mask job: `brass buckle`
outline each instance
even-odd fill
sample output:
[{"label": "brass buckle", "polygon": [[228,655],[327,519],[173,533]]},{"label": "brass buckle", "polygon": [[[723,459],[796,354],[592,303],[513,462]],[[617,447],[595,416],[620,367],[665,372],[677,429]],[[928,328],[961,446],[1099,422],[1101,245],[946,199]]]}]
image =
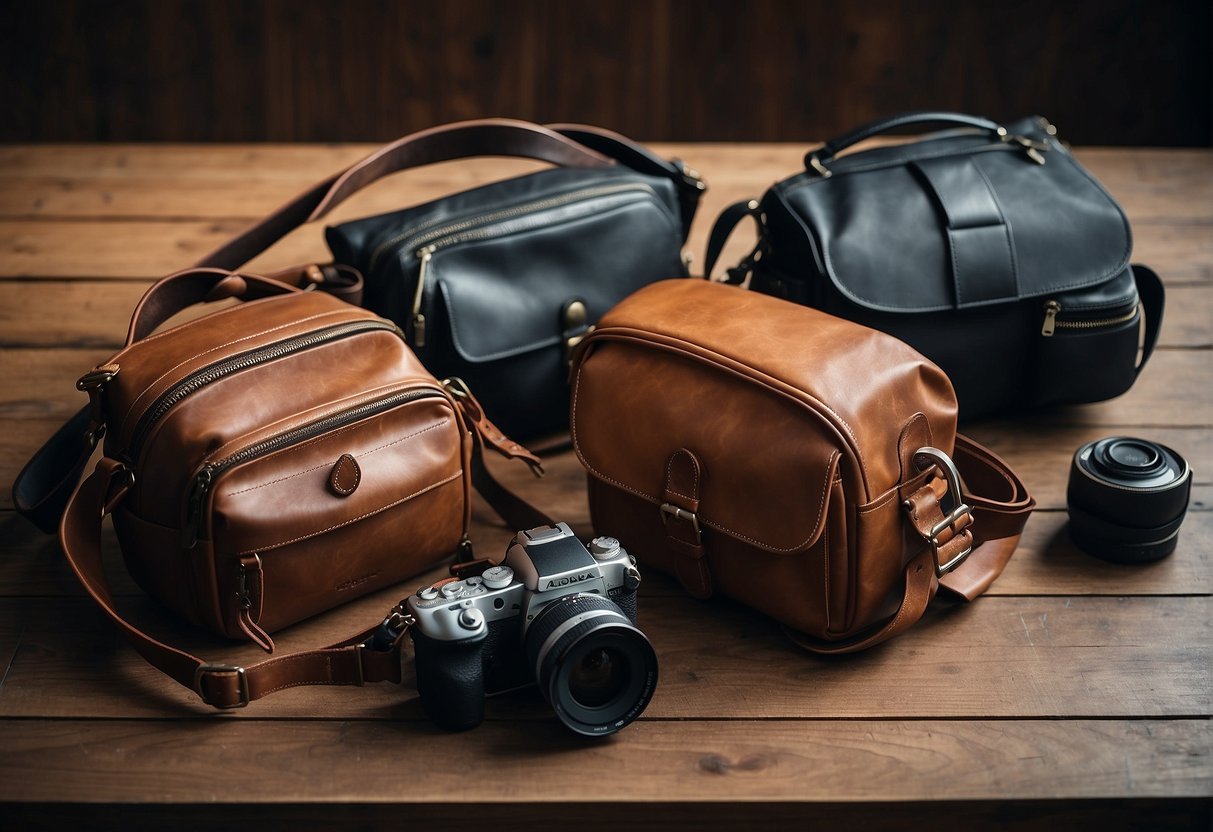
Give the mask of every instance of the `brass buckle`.
[{"label": "brass buckle", "polygon": [[[669,515],[677,519],[685,520],[689,521],[694,532],[695,538],[694,545],[698,546],[702,544],[701,527],[696,513],[681,508],[669,503],[662,503],[659,510],[665,515]],[[663,516],[663,524],[666,518]]]},{"label": "brass buckle", "polygon": [[[234,709],[246,707],[250,703],[249,687],[245,668],[241,666],[222,664],[216,664],[204,663],[195,670],[194,677],[194,689],[206,704],[219,709]],[[239,681],[240,702],[232,705],[219,705],[208,700],[201,684],[203,676],[207,673],[218,673],[225,672],[236,673]]]},{"label": "brass buckle", "polygon": [[80,377],[76,383],[76,388],[84,393],[101,387],[113,379],[119,373],[119,366],[115,364],[107,364],[96,368]]},{"label": "brass buckle", "polygon": [[943,519],[934,525],[926,537],[932,548],[936,577],[940,578],[954,570],[963,563],[972,552],[972,544],[946,563],[941,564],[939,558],[940,544],[937,537],[946,529],[955,530],[956,523],[963,517],[971,514],[971,508],[963,502],[962,495],[963,482],[953,462],[947,454],[937,448],[926,446],[917,450],[912,458],[919,471],[924,471],[933,466],[941,471],[948,487],[940,502],[940,506],[945,515]]},{"label": "brass buckle", "polygon": [[467,384],[459,377],[453,376],[442,380],[442,384],[449,394],[458,399],[465,400],[471,398],[471,391]]}]

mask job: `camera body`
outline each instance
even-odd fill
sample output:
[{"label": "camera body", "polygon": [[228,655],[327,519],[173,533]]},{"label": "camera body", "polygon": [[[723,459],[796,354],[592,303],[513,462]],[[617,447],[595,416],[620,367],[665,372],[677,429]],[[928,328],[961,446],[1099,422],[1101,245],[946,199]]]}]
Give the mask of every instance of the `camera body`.
[{"label": "camera body", "polygon": [[412,629],[418,692],[424,709],[435,723],[451,731],[471,728],[483,721],[484,697],[537,683],[560,717],[572,730],[589,735],[611,734],[642,713],[656,685],[656,659],[649,642],[636,625],[636,593],[641,578],[634,561],[613,537],[596,537],[587,549],[564,523],[519,532],[510,543],[502,564],[486,568],[481,574],[420,589],[405,602],[415,622]]}]

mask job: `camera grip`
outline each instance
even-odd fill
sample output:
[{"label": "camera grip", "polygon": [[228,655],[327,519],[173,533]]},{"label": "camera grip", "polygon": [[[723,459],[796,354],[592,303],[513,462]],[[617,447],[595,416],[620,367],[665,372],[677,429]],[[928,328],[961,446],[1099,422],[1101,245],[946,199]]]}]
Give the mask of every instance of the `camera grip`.
[{"label": "camera grip", "polygon": [[435,640],[415,630],[412,634],[414,646],[417,686],[422,706],[431,720],[445,730],[458,731],[474,728],[483,721],[485,696],[482,656],[486,635],[453,642]]}]

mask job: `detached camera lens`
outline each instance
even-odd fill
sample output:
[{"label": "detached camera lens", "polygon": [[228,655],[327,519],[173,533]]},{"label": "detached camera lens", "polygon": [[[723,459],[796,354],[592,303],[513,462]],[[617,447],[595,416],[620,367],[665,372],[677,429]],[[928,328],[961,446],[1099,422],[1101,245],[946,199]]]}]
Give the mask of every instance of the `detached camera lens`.
[{"label": "detached camera lens", "polygon": [[1160,560],[1175,549],[1181,524],[1187,508],[1192,476],[1191,468],[1181,456],[1170,448],[1148,440],[1126,437],[1107,437],[1080,447],[1073,458],[1067,492],[1070,534],[1075,544],[1092,555],[1118,563],[1142,563]]},{"label": "detached camera lens", "polygon": [[609,734],[621,729],[642,713],[652,696],[657,680],[657,660],[650,643],[615,603],[598,595],[572,594],[557,600],[544,609],[528,629],[525,640],[528,661],[534,670],[539,687],[560,718],[570,729],[585,735]]}]

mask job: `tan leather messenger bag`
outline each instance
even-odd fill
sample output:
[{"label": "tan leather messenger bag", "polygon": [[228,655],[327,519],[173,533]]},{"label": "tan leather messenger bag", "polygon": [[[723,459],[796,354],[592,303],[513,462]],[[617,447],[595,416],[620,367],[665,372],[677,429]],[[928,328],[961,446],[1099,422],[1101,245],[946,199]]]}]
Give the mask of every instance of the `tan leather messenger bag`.
[{"label": "tan leather messenger bag", "polygon": [[1035,502],[1015,475],[994,453],[956,433],[957,403],[948,377],[926,359],[893,337],[812,309],[707,281],[672,280],[645,287],[614,307],[578,348],[573,367],[572,431],[575,450],[587,471],[593,527],[613,534],[645,565],[675,576],[693,596],[727,595],[776,618],[801,647],[834,654],[866,648],[896,635],[919,619],[939,587],[968,601],[985,591],[1006,565]]}]

